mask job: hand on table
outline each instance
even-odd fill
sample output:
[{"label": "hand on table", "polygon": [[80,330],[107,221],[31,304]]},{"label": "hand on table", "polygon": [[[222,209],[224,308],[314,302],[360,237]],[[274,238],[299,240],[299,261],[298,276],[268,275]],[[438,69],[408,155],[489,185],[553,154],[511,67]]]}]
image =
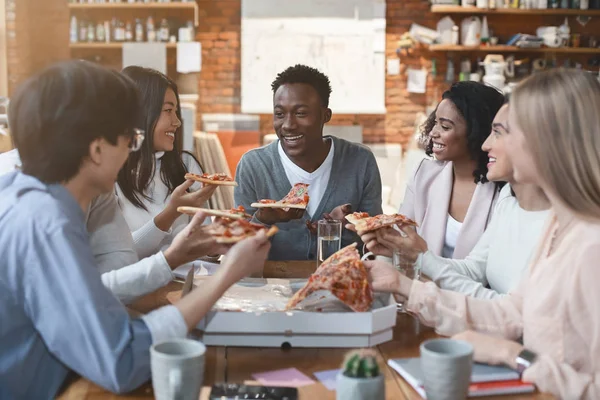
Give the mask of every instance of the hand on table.
[{"label": "hand on table", "polygon": [[277,223],[281,223],[288,222],[292,220],[301,219],[305,212],[305,209],[299,209],[291,208],[287,210],[279,208],[261,208],[256,211],[255,217],[262,223],[268,225],[273,225]]},{"label": "hand on table", "polygon": [[173,269],[183,264],[207,255],[224,254],[228,251],[230,246],[217,243],[214,238],[207,230],[206,225],[202,225],[207,215],[201,212],[197,212],[188,225],[180,232],[176,235],[168,249],[164,251],[164,255],[170,267]]},{"label": "hand on table", "polygon": [[474,361],[492,365],[505,364],[510,367],[516,369],[516,365],[515,361],[520,352],[523,350],[523,346],[516,342],[488,335],[470,330],[468,330],[453,336],[453,339],[466,341],[474,347]]}]

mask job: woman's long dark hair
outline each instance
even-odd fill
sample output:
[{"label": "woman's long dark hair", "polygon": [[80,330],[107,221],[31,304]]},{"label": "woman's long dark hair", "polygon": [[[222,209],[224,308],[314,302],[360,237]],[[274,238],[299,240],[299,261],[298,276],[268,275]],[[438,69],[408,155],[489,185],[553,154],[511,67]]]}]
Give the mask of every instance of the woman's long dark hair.
[{"label": "woman's long dark hair", "polygon": [[[480,83],[471,81],[456,82],[443,94],[442,99],[447,99],[451,101],[465,120],[467,125],[467,143],[469,155],[477,164],[473,174],[475,183],[486,183],[488,156],[482,149],[483,144],[491,132],[493,119],[505,101],[504,95],[495,89]],[[426,152],[427,156],[432,156],[433,143],[429,135],[435,125],[437,107],[434,112],[430,114],[421,131],[421,140],[426,143]]]},{"label": "woman's long dark hair", "polygon": [[[169,88],[173,90],[177,99],[176,115],[178,119],[182,121],[178,90],[177,85],[165,75],[155,70],[136,66],[131,66],[124,69],[122,73],[130,78],[135,82],[139,89],[142,101],[142,109],[139,114],[137,123],[139,128],[145,130],[145,139],[140,150],[131,153],[123,168],[119,172],[117,182],[125,197],[138,208],[147,209],[143,203],[144,199],[152,201],[152,199],[145,193],[155,173],[155,155],[153,139],[154,130],[163,109],[165,93]],[[182,125],[175,133],[174,150],[165,152],[161,160],[160,174],[162,182],[168,187],[168,194],[172,193],[174,189],[185,181],[184,176],[188,171],[182,159],[183,145]],[[197,159],[190,153],[186,152],[198,163]]]}]

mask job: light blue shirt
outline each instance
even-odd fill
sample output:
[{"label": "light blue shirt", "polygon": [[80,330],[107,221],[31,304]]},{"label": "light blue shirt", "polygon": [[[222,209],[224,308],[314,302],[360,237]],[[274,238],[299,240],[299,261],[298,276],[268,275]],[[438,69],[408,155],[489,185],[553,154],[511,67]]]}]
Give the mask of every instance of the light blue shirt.
[{"label": "light blue shirt", "polygon": [[85,223],[85,213],[63,185],[47,185],[18,171],[0,178],[0,398],[22,398],[41,399],[54,397],[70,369],[114,392],[130,391],[150,378],[149,348],[152,343],[152,334],[143,320],[131,320],[125,309],[111,292],[103,285],[90,248]]}]

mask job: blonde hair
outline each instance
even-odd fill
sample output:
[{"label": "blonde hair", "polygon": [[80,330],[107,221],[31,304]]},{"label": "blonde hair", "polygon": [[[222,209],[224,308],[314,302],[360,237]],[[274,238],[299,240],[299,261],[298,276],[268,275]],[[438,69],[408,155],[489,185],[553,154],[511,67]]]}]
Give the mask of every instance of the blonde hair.
[{"label": "blonde hair", "polygon": [[511,106],[515,110],[517,122],[524,135],[536,166],[544,183],[563,204],[576,214],[586,219],[600,220],[600,83],[592,74],[579,70],[556,69],[532,75],[516,88],[511,99]]}]

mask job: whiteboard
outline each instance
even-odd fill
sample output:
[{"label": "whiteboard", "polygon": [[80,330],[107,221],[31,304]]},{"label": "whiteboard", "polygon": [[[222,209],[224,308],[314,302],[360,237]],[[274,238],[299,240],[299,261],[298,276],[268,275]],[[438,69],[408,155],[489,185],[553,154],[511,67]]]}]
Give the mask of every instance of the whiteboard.
[{"label": "whiteboard", "polygon": [[243,113],[273,113],[273,94],[270,86],[278,73],[295,64],[304,64],[318,69],[329,77],[332,88],[329,108],[335,113],[348,114],[385,114],[385,0],[242,0],[241,43],[241,105]]}]

